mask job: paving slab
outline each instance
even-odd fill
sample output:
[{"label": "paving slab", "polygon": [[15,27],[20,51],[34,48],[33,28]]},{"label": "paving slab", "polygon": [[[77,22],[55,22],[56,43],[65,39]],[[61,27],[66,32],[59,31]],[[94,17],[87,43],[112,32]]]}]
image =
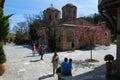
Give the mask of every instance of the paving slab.
[{"label": "paving slab", "polygon": [[[57,75],[53,76],[52,73],[52,65],[51,61],[53,53],[45,53],[43,60],[40,60],[40,58],[39,54],[36,53],[36,54],[33,58],[31,48],[29,45],[19,45],[19,46],[12,44],[8,44],[4,46],[4,49],[7,56],[7,67],[6,71],[4,75],[0,77],[0,80],[58,80]],[[83,51],[85,50],[66,51],[62,52],[57,52],[60,58],[60,62],[62,62],[63,61],[65,57],[74,59],[73,60],[73,64],[72,77],[66,77],[63,79],[68,80],[105,80],[105,69],[104,65],[105,61],[103,60],[105,55],[108,54],[112,54],[114,57],[116,54],[116,45],[112,45],[108,47],[110,48],[100,49],[99,50],[97,46],[97,49],[93,50],[93,58],[95,58],[99,60],[99,62],[97,63],[91,63],[85,62],[85,59],[88,59],[90,56],[90,52],[89,50]]]}]

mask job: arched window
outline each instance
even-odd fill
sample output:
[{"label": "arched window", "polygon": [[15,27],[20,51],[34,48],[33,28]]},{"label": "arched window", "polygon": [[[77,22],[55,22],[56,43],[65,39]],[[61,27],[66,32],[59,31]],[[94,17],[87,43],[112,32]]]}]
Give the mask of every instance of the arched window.
[{"label": "arched window", "polygon": [[69,16],[66,18],[72,18],[71,15],[71,10],[68,10],[67,16]]},{"label": "arched window", "polygon": [[80,25],[83,25],[83,21],[81,19],[80,21]]},{"label": "arched window", "polygon": [[74,18],[76,18],[76,9],[74,9],[73,12]]},{"label": "arched window", "polygon": [[67,31],[66,34],[67,38],[67,42],[72,42],[74,38],[74,33],[71,31]]},{"label": "arched window", "polygon": [[52,18],[50,14],[49,17],[50,21]]},{"label": "arched window", "polygon": [[55,19],[59,18],[58,17],[56,13],[55,15]]},{"label": "arched window", "polygon": [[105,35],[106,39],[108,39],[108,32],[106,30]]},{"label": "arched window", "polygon": [[63,12],[63,15],[62,13],[63,16],[63,20],[65,17],[65,12]]}]

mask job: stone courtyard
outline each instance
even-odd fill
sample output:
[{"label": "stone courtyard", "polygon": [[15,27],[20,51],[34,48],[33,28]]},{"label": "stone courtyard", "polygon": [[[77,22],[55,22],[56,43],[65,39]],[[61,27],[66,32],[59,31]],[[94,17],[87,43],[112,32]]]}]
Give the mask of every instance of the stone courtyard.
[{"label": "stone courtyard", "polygon": [[[57,75],[53,76],[52,75],[52,65],[51,60],[53,53],[51,52],[48,53],[47,50],[42,61],[41,59],[40,61],[40,57],[37,53],[35,57],[32,56],[32,54],[31,47],[28,45],[21,45],[17,46],[13,44],[8,44],[4,46],[4,49],[7,56],[7,69],[3,76],[0,77],[0,80],[58,80]],[[80,50],[70,51],[58,52],[58,54],[60,58],[60,62],[62,62],[65,57],[74,59],[73,60],[73,68],[72,72],[73,76],[72,77],[68,76],[69,77],[64,77],[65,80],[105,80],[105,68],[104,63],[105,65],[104,56],[107,54],[112,54],[114,57],[116,54],[116,45],[113,45],[109,46],[100,46],[96,47],[93,51],[93,58],[97,59],[100,61],[97,63],[93,63],[85,62],[85,59],[88,59],[90,56],[90,50]]]}]

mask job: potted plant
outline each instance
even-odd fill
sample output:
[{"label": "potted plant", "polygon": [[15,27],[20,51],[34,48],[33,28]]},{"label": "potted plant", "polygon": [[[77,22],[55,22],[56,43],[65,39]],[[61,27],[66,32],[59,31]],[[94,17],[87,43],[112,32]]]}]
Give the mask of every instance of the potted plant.
[{"label": "potted plant", "polygon": [[112,69],[112,63],[114,59],[113,55],[109,54],[107,54],[106,56],[105,54],[104,61],[106,61],[106,71],[107,75],[111,75]]},{"label": "potted plant", "polygon": [[9,25],[8,20],[11,15],[9,16],[4,16],[3,10],[0,5],[0,76],[5,72],[6,64],[6,56],[3,49],[3,43],[2,42],[6,37],[8,33],[9,29]]},{"label": "potted plant", "polygon": [[111,54],[107,54],[106,56],[105,54],[104,60],[107,62],[111,62],[115,59],[114,58]]},{"label": "potted plant", "polygon": [[59,73],[61,73],[61,67],[58,67],[56,71],[57,75]]},{"label": "potted plant", "polygon": [[3,49],[3,45],[1,41],[0,44],[0,76],[5,72],[6,66],[6,62],[5,64],[6,60],[6,56]]},{"label": "potted plant", "polygon": [[59,66],[56,71],[56,72],[58,76],[58,80],[63,80],[60,74],[61,72],[61,67]]}]

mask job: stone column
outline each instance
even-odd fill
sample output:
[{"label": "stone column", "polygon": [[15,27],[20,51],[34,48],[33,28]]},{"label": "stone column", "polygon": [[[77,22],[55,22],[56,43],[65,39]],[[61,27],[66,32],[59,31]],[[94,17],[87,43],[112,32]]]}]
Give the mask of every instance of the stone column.
[{"label": "stone column", "polygon": [[120,63],[120,7],[118,8],[117,17],[117,56],[116,54],[117,58],[117,62],[118,60]]}]

